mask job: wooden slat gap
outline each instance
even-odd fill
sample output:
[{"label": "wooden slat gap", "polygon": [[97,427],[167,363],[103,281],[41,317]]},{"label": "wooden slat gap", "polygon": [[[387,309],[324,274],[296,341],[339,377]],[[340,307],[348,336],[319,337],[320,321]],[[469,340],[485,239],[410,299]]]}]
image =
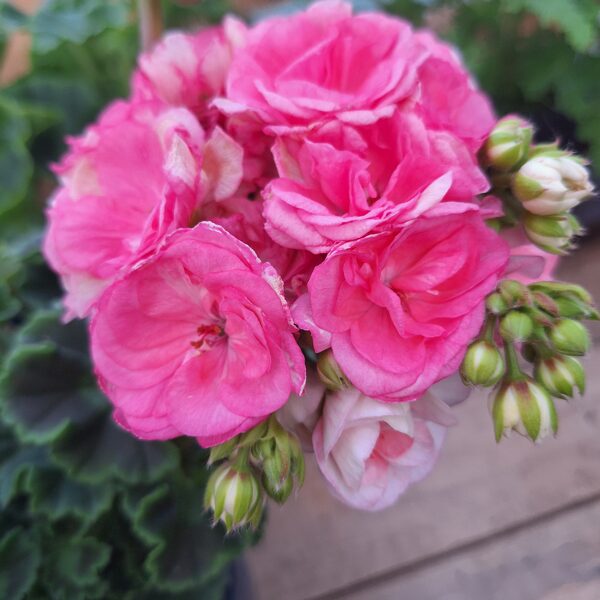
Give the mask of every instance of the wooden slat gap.
[{"label": "wooden slat gap", "polygon": [[590,496],[539,514],[534,517],[517,522],[501,530],[493,532],[440,552],[431,554],[412,562],[407,563],[396,568],[381,572],[354,582],[350,585],[346,585],[315,596],[307,598],[307,600],[339,600],[346,595],[368,590],[372,587],[399,577],[428,568],[448,559],[479,549],[526,530],[557,519],[561,517],[600,502],[600,493],[595,493]]}]

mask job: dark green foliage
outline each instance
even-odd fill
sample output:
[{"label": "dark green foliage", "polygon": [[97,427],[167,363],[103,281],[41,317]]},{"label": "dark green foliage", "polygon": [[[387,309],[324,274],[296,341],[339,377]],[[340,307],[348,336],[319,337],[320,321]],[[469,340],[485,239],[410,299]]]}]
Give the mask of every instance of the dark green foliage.
[{"label": "dark green foliage", "polygon": [[541,125],[547,125],[547,137],[560,134],[549,115],[560,113],[575,122],[577,140],[588,145],[581,148],[596,165],[600,164],[600,112],[597,107],[600,94],[600,4],[595,0],[378,0],[383,8],[410,19],[418,25],[437,23],[440,35],[455,43],[483,89],[490,94],[499,113],[517,112],[536,117]]},{"label": "dark green foliage", "polygon": [[[64,151],[64,135],[79,133],[113,97],[126,96],[137,49],[134,4],[120,0],[46,0],[40,13],[33,17],[22,15],[5,3],[0,4],[0,53],[8,36],[15,28],[28,28],[33,34],[32,72],[0,93],[0,423],[0,599],[80,600],[114,598],[177,600],[219,600],[229,581],[229,562],[256,539],[252,536],[224,538],[224,531],[212,528],[201,504],[206,478],[206,454],[194,441],[142,442],[114,425],[108,401],[98,389],[91,367],[85,322],[73,321],[65,325],[60,320],[60,289],[56,278],[46,266],[39,250],[43,232],[43,208],[55,181],[47,168]],[[190,10],[194,17],[216,18],[214,2],[205,13]],[[169,17],[184,20],[189,11],[179,8],[169,11]]]}]

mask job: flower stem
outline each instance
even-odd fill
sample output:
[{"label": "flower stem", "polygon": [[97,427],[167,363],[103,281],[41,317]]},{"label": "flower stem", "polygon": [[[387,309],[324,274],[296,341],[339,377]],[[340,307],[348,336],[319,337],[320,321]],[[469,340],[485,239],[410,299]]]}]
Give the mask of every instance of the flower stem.
[{"label": "flower stem", "polygon": [[508,379],[511,381],[515,381],[519,380],[524,379],[524,375],[519,366],[516,351],[513,343],[509,342],[505,342],[505,349],[506,363]]},{"label": "flower stem", "polygon": [[160,0],[138,0],[138,12],[140,39],[141,47],[143,51],[149,50],[155,41],[159,39],[162,33],[163,29],[162,13]]}]

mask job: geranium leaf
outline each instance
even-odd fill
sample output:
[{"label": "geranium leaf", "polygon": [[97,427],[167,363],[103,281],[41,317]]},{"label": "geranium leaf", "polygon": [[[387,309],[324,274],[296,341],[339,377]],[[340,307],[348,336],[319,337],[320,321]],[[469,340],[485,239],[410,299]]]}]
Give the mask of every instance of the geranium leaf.
[{"label": "geranium leaf", "polygon": [[38,11],[28,20],[28,28],[32,33],[34,41],[34,51],[44,53],[53,49],[65,40],[80,44],[109,27],[116,27],[126,23],[128,16],[128,3],[112,0],[46,0]]},{"label": "geranium leaf", "polygon": [[91,382],[88,368],[81,363],[81,358],[74,353],[67,351],[61,351],[51,343],[18,346],[8,357],[3,375],[0,379],[0,397],[5,422],[13,426],[21,439],[27,442],[42,444],[57,438],[72,424],[81,424],[102,409],[104,402],[98,391]]},{"label": "geranium leaf", "polygon": [[76,516],[86,524],[96,520],[99,515],[110,507],[116,488],[112,486],[103,485],[93,486],[81,483],[70,479],[65,473],[53,468],[33,470],[29,475],[27,482],[27,488],[30,494],[30,508],[34,513],[38,513],[54,520],[68,516]]},{"label": "geranium leaf", "polygon": [[154,546],[144,564],[149,584],[160,590],[172,592],[183,592],[199,586],[207,585],[215,578],[221,576],[228,563],[253,541],[254,533],[244,532],[237,536],[226,537],[221,527],[211,528],[208,514],[204,511],[202,498],[203,492],[202,486],[197,481],[181,478],[162,486],[139,502],[134,521],[135,530],[147,543]]},{"label": "geranium leaf", "polygon": [[66,468],[71,475],[80,481],[98,483],[114,477],[123,481],[133,483],[157,480],[177,465],[178,453],[170,443],[140,441],[131,434],[123,430],[116,425],[109,414],[105,413],[92,419],[83,425],[76,428],[72,428],[53,445],[52,453],[56,462]]},{"label": "geranium leaf", "polygon": [[33,172],[33,166],[27,145],[30,134],[29,124],[16,104],[4,97],[0,97],[0,180],[2,184],[0,188],[0,214],[17,204],[23,197],[28,189]]},{"label": "geranium leaf", "polygon": [[83,600],[94,598],[104,597],[106,587],[100,577],[100,572],[110,560],[111,550],[109,546],[92,537],[74,537],[61,536],[54,540],[55,548],[45,565],[44,574],[44,582],[54,600]]},{"label": "geranium leaf", "polygon": [[39,546],[36,537],[22,527],[18,527],[8,532],[0,541],[0,598],[19,600],[24,597],[34,582],[41,558]]}]

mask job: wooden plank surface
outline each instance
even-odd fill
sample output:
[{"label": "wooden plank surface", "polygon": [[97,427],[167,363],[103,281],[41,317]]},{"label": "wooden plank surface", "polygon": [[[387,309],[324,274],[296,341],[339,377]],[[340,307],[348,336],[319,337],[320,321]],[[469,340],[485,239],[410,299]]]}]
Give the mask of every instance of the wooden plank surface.
[{"label": "wooden plank surface", "polygon": [[[438,465],[430,477],[409,491],[394,507],[379,513],[362,513],[346,507],[330,496],[312,460],[308,460],[307,481],[299,496],[282,507],[271,506],[265,537],[261,544],[247,555],[258,600],[301,600],[323,596],[337,597],[357,586],[363,589],[414,565],[492,537],[508,529],[520,528],[533,519],[539,519],[600,495],[600,345],[586,359],[590,378],[586,397],[569,403],[560,402],[561,430],[557,439],[535,446],[516,436],[498,446],[494,442],[487,408],[482,396],[474,396],[456,409],[460,424],[451,431]],[[560,277],[586,284],[600,299],[600,245],[599,241],[581,250],[562,265]],[[600,329],[596,324],[593,329],[595,339],[600,341]],[[377,598],[365,593],[364,598]]]},{"label": "wooden plank surface", "polygon": [[380,600],[505,600],[559,600],[572,600],[578,597],[596,600],[600,599],[600,500],[560,514],[535,525],[500,538],[490,538],[484,543],[393,579],[343,596],[344,600],[362,600],[369,598]]}]

